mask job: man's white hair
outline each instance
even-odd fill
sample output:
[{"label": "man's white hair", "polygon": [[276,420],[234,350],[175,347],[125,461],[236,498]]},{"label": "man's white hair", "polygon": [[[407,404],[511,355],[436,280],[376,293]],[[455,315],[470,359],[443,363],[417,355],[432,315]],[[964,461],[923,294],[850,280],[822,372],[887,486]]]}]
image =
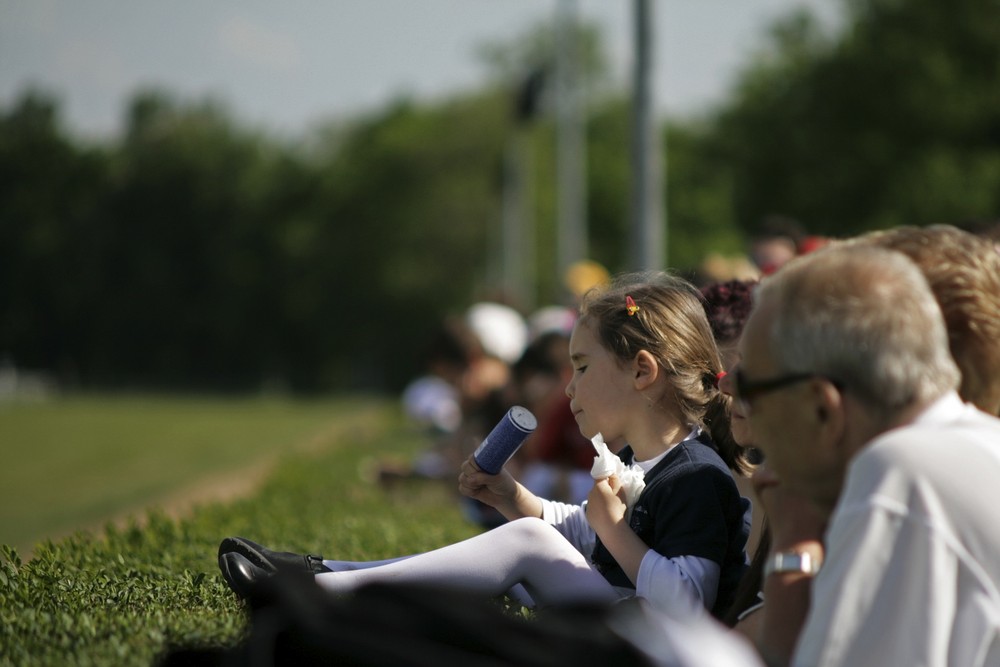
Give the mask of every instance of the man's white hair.
[{"label": "man's white hair", "polygon": [[756,299],[775,305],[769,345],[771,353],[785,372],[814,372],[836,381],[865,400],[869,407],[887,417],[909,406],[932,400],[957,387],[961,376],[949,352],[947,335],[941,311],[920,269],[902,253],[882,249],[834,245],[793,261],[761,284]]}]

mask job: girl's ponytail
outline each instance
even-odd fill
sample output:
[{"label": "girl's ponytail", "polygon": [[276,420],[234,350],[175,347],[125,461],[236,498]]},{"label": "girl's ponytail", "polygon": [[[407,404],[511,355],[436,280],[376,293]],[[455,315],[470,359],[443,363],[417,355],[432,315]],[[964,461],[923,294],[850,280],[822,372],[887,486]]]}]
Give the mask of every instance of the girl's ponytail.
[{"label": "girl's ponytail", "polygon": [[719,454],[728,467],[736,473],[742,476],[748,476],[754,469],[749,449],[738,444],[732,436],[730,424],[730,413],[731,399],[716,388],[714,394],[708,401],[705,407],[704,422],[704,427],[708,432],[718,449]]}]

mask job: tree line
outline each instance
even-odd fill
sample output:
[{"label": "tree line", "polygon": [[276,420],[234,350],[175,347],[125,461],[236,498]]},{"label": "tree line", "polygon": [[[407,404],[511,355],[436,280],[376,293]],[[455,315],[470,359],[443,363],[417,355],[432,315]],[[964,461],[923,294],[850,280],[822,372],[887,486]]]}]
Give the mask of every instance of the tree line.
[{"label": "tree line", "polygon": [[[130,102],[122,136],[96,142],[73,137],[62,125],[57,96],[30,90],[0,112],[0,361],[48,372],[70,387],[232,390],[281,389],[300,391],[395,389],[420,369],[419,347],[444,315],[459,312],[476,300],[496,297],[496,241],[501,218],[505,153],[515,132],[527,136],[533,163],[531,212],[538,225],[537,297],[540,304],[564,299],[555,262],[554,120],[543,111],[529,123],[518,115],[511,87],[495,77],[476,90],[431,103],[399,101],[357,117],[335,120],[297,140],[280,139],[238,124],[225,107],[210,100],[181,104],[167,91],[138,91]],[[844,0],[842,26],[832,32],[805,12],[778,21],[723,103],[697,117],[664,121],[665,199],[670,267],[693,270],[711,250],[737,254],[768,214],[797,218],[810,232],[838,237],[887,226],[995,218],[1000,199],[1000,13],[989,1]],[[591,97],[587,109],[587,224],[592,257],[613,271],[628,270],[628,94],[611,90]]]}]

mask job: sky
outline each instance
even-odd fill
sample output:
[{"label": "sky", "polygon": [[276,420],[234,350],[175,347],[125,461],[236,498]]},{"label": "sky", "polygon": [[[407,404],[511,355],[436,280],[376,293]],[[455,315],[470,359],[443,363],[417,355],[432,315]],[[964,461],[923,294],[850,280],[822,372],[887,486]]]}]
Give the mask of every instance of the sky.
[{"label": "sky", "polygon": [[[599,25],[616,80],[627,83],[632,61],[633,2],[629,0],[139,0],[0,0],[0,109],[7,109],[27,89],[34,87],[56,96],[64,124],[74,134],[99,138],[120,132],[127,100],[140,88],[159,88],[185,102],[211,98],[221,101],[237,120],[276,134],[296,136],[324,121],[376,109],[403,95],[428,101],[483,85],[487,71],[476,50],[485,43],[506,42],[554,19],[559,2],[574,2],[579,19]],[[796,8],[807,7],[832,26],[839,16],[839,0],[653,0],[654,88],[657,113],[672,116],[696,114],[723,99],[741,68],[764,46],[767,26]]]}]

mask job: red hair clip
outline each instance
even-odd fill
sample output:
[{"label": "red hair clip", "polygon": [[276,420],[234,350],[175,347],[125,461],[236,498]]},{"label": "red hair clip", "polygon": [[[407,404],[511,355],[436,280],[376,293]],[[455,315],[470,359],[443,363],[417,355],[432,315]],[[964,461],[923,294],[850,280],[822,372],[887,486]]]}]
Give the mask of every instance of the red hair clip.
[{"label": "red hair clip", "polygon": [[640,309],[630,295],[626,295],[626,310],[629,316],[634,316]]},{"label": "red hair clip", "polygon": [[717,389],[720,384],[722,379],[727,376],[727,371],[721,371],[715,375],[715,385]]}]

